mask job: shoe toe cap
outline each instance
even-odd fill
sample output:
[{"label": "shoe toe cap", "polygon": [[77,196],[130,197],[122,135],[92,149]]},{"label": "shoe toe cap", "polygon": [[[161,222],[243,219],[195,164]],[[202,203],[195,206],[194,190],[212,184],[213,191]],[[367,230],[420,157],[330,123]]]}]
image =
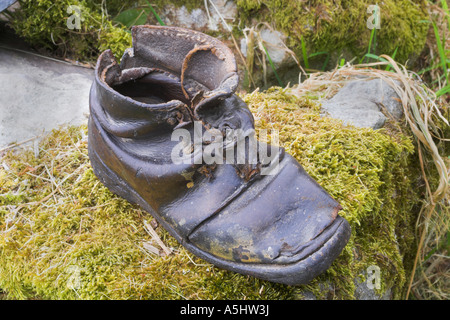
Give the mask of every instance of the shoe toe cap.
[{"label": "shoe toe cap", "polygon": [[[339,204],[324,191],[314,180],[310,178],[299,164],[291,156],[284,157],[280,172],[274,177],[267,176],[256,182],[238,198],[226,207],[218,214],[200,225],[190,234],[189,241],[203,250],[219,258],[242,263],[285,264],[305,259],[330,241],[342,241],[347,242],[348,238],[344,229],[349,229],[346,221],[336,214],[341,208]],[[335,250],[342,250],[342,245],[337,245]],[[341,239],[336,240],[338,233],[342,233]]]}]

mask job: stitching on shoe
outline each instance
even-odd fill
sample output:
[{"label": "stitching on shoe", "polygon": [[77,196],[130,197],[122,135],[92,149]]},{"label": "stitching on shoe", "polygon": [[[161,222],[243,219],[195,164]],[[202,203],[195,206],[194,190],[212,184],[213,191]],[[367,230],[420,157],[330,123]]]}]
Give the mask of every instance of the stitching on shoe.
[{"label": "stitching on shoe", "polygon": [[224,60],[226,56],[225,52],[221,49],[219,44],[213,44],[217,41],[209,41],[206,35],[198,34],[193,35],[186,33],[184,33],[180,30],[175,30],[165,29],[161,31],[152,26],[139,26],[139,28],[146,28],[147,31],[152,34],[161,35],[172,37],[178,37],[186,39],[192,42],[200,42],[205,45],[213,46],[216,49],[214,53],[220,60]]},{"label": "stitching on shoe", "polygon": [[213,51],[214,47],[211,45],[206,45],[204,46],[197,46],[195,47],[190,51],[188,53],[185,57],[182,65],[181,74],[180,81],[181,79],[181,88],[184,94],[187,99],[190,99],[189,95],[186,91],[184,87],[185,73],[188,68],[189,64],[189,62],[193,56],[197,53],[201,51],[210,51],[214,53]]}]

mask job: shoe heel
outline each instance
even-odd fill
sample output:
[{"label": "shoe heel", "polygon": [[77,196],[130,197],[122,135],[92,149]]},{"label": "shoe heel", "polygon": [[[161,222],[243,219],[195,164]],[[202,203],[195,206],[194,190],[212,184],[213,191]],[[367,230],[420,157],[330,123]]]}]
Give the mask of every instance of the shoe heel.
[{"label": "shoe heel", "polygon": [[125,199],[131,203],[135,204],[139,204],[138,197],[128,184],[124,181],[119,176],[103,163],[103,161],[98,157],[97,153],[88,146],[88,151],[89,157],[94,173],[101,183],[106,187],[113,193]]}]

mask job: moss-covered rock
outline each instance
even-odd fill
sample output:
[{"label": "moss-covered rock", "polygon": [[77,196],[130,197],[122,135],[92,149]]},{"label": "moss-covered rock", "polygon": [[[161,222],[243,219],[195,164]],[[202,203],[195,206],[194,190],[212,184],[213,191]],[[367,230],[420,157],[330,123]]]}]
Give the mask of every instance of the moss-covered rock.
[{"label": "moss-covered rock", "polygon": [[[95,62],[100,52],[110,48],[115,56],[120,59],[125,49],[131,46],[131,35],[129,26],[125,26],[115,19],[121,12],[134,8],[144,16],[143,23],[158,23],[149,9],[147,1],[129,0],[124,1],[118,0],[111,0],[103,2],[92,0],[18,0],[20,5],[15,11],[8,14],[9,23],[19,36],[23,37],[27,42],[39,49],[45,49],[58,55],[81,61]],[[203,0],[171,0],[170,3],[178,7],[184,6],[189,10],[203,6]],[[80,8],[81,18],[80,29],[69,29],[66,23],[75,12],[71,8],[76,7]],[[157,0],[150,3],[159,11],[169,2]]]},{"label": "moss-covered rock", "polygon": [[[341,0],[337,1],[323,0],[308,1],[284,0],[237,0],[238,12],[235,22],[229,21],[236,35],[242,36],[241,30],[261,22],[267,22],[288,36],[287,45],[296,52],[298,57],[302,57],[300,40],[303,36],[308,54],[323,52],[336,59],[339,55],[350,53],[350,58],[354,56],[360,57],[367,53],[372,32],[366,25],[372,13],[366,11],[373,2],[362,0],[355,1]],[[33,44],[54,50],[58,49],[61,54],[69,54],[80,60],[92,60],[103,48],[111,48],[118,58],[130,44],[131,38],[127,29],[118,23],[112,23],[118,13],[131,8],[148,8],[148,1],[129,0],[125,1],[112,0],[104,2],[89,0],[78,0],[74,1],[64,0],[19,0],[21,6],[12,17],[11,24],[17,33]],[[380,8],[381,25],[372,44],[372,53],[392,55],[397,48],[396,59],[402,63],[417,56],[424,47],[429,25],[420,21],[427,19],[426,0],[387,0],[378,4]],[[156,12],[163,16],[165,5],[184,6],[189,10],[197,8],[205,10],[203,0],[173,0],[167,1],[157,0],[151,2]],[[69,16],[66,9],[71,5],[79,6],[82,10],[83,21],[80,30],[71,30],[67,28],[66,23]],[[146,22],[157,24],[156,18],[147,10],[143,14],[147,16]],[[312,59],[323,65],[328,55],[321,54]],[[228,31],[223,29],[224,36],[229,37]],[[211,13],[215,14],[214,8],[209,4]],[[330,59],[332,68],[336,61]],[[209,33],[217,35],[217,30]]]},{"label": "moss-covered rock", "polygon": [[[367,27],[367,23],[373,13],[368,11],[369,5],[375,4],[370,1],[361,0],[355,1],[341,0],[337,1],[323,0],[308,1],[282,0],[237,0],[237,4],[240,9],[242,25],[247,25],[255,21],[267,21],[289,36],[288,45],[296,51],[301,58],[301,37],[303,37],[309,54],[321,52],[338,55],[349,51],[353,56],[362,57],[368,50],[372,30]],[[403,64],[408,59],[418,56],[424,47],[427,35],[428,26],[420,21],[427,19],[426,1],[420,0],[387,0],[379,3],[381,23],[376,35],[376,39],[372,44],[372,49],[376,45],[375,53],[392,55],[397,48],[396,59]],[[321,64],[326,58],[321,54]]]},{"label": "moss-covered rock", "polygon": [[[90,0],[19,0],[20,7],[11,14],[9,23],[19,36],[23,37],[30,44],[40,49],[45,49],[58,55],[82,61],[95,61],[100,51],[110,48],[116,56],[120,58],[126,48],[131,47],[131,34],[123,27],[112,22],[107,10],[101,6],[101,2]],[[72,8],[78,7],[80,11],[80,29],[74,28],[69,28],[67,23],[69,18],[76,13]],[[123,6],[130,5],[131,1],[108,1],[108,6],[113,14]]]},{"label": "moss-covered rock", "polygon": [[158,252],[159,246],[144,229],[144,221],[152,218],[137,207],[114,195],[100,183],[93,173],[87,154],[86,127],[74,127],[54,132],[41,143],[38,159],[32,152],[10,152],[3,156],[0,168],[0,288],[10,298],[85,299],[300,299],[307,292],[313,292],[317,298],[338,299],[354,298],[356,280],[365,281],[361,275],[372,265],[379,267],[381,274],[381,288],[375,292],[380,295],[388,288],[396,299],[402,295],[409,267],[410,255],[413,245],[414,206],[420,199],[415,183],[416,173],[410,163],[414,149],[410,137],[398,131],[363,129],[343,126],[338,120],[319,117],[319,104],[305,96],[301,100],[283,89],[275,88],[263,93],[256,92],[243,96],[255,116],[257,129],[277,129],[280,134],[280,144],[302,164],[307,172],[321,184],[344,208],[341,214],[351,223],[352,235],[347,246],[329,270],[305,286],[293,287],[271,283],[220,269],[190,254],[159,226],[156,230],[163,242],[174,250],[169,256]]}]

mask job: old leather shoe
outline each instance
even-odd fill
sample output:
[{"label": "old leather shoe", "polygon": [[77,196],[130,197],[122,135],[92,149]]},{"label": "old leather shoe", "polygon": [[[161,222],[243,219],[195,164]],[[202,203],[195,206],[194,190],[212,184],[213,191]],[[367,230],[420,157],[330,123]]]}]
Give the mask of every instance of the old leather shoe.
[{"label": "old leather shoe", "polygon": [[[337,214],[341,207],[304,170],[293,157],[285,153],[283,149],[257,142],[256,154],[251,150],[250,135],[229,137],[230,132],[251,132],[254,128],[253,117],[245,103],[234,94],[239,83],[235,59],[229,48],[216,39],[198,32],[175,27],[139,26],[132,29],[133,47],[127,50],[119,65],[109,50],[102,53],[98,60],[90,96],[89,141],[89,155],[95,174],[111,191],[150,212],[164,228],[191,252],[219,267],[271,281],[292,285],[306,283],[327,269],[342,250],[350,236],[349,224]],[[210,148],[215,159],[223,159],[230,150],[234,152],[233,161],[213,162],[207,161],[203,154]],[[174,140],[174,133],[181,133],[190,137],[187,144],[179,135]],[[270,161],[264,162],[262,155],[266,150]],[[195,136],[216,138],[208,138],[195,142]],[[245,141],[243,150],[238,148],[239,141]],[[180,161],[174,161],[174,155],[181,155]],[[220,141],[225,147],[216,149]]]}]

